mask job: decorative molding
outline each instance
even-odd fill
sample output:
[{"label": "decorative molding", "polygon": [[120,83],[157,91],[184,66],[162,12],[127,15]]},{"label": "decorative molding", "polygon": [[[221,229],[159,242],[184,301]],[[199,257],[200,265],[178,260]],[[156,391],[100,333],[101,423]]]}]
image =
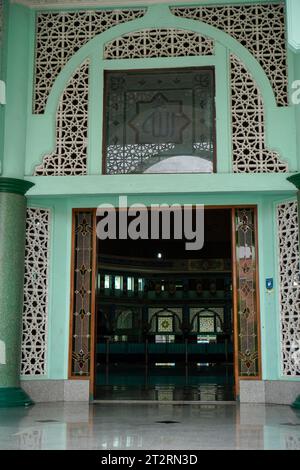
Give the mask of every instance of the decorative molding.
[{"label": "decorative molding", "polygon": [[35,185],[34,184],[25,180],[4,177],[0,177],[0,192],[11,193],[23,195],[25,195],[28,190]]},{"label": "decorative molding", "polygon": [[290,182],[296,186],[296,188],[300,190],[300,173],[297,174],[292,176],[286,179]]},{"label": "decorative molding", "polygon": [[260,91],[254,79],[241,61],[237,57],[232,54],[230,58],[231,66],[231,101],[232,123],[232,141],[233,171],[236,173],[273,173],[288,172],[288,167],[287,163],[281,161],[277,153],[269,150],[265,147],[264,107]]},{"label": "decorative molding", "polygon": [[297,201],[290,201],[277,205],[277,217],[279,261],[280,295],[280,313],[281,335],[281,367],[283,376],[300,376],[300,276],[300,272],[298,218],[298,208]]},{"label": "decorative molding", "polygon": [[[96,7],[115,7],[124,8],[124,0],[10,0],[10,3],[15,4],[21,4],[28,7],[38,9],[44,8],[45,9],[61,8]],[[137,5],[139,6],[142,5],[165,4],[165,0],[130,0],[127,5],[126,1],[126,8]],[[192,3],[185,0],[183,0],[177,3]],[[176,3],[176,0],[175,1],[172,3]]]},{"label": "decorative molding", "polygon": [[300,4],[299,0],[286,0],[287,23],[288,39],[289,44],[296,53],[300,53],[300,31],[299,26],[300,8]]},{"label": "decorative molding", "polygon": [[50,233],[50,210],[38,208],[27,208],[26,229],[25,262],[24,287],[24,301],[23,316],[21,374],[25,376],[40,376],[46,374],[47,327],[48,321],[48,280]]},{"label": "decorative molding", "polygon": [[89,60],[86,60],[76,71],[71,78],[64,91],[60,99],[56,119],[56,151],[43,157],[43,162],[36,167],[34,173],[35,176],[55,176],[78,175],[85,175],[87,172],[87,144],[88,122],[88,105],[89,83]]},{"label": "decorative molding", "polygon": [[287,57],[286,50],[285,25],[285,6],[283,2],[277,3],[257,3],[253,5],[212,5],[188,7],[171,7],[171,12],[178,17],[191,19],[201,21],[217,28],[227,33],[241,43],[257,60],[263,68],[273,87],[278,106],[288,106],[288,100]]},{"label": "decorative molding", "polygon": [[[10,0],[10,4],[21,4],[28,7],[36,9],[62,8],[91,7],[124,7],[124,0]],[[145,5],[149,5],[150,6],[158,4],[166,4],[166,0],[130,0],[126,6]],[[190,5],[194,3],[199,6],[199,4],[216,3],[216,0],[174,0],[169,3],[181,5],[186,4]],[[241,0],[224,0],[228,3],[239,3]],[[248,0],[248,3],[257,3],[258,0]]]}]

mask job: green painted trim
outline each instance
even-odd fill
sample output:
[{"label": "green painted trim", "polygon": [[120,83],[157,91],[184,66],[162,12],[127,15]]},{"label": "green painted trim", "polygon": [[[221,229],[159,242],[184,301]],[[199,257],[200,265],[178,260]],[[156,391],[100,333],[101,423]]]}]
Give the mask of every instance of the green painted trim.
[{"label": "green painted trim", "polygon": [[16,194],[25,195],[28,190],[34,186],[34,183],[24,180],[13,178],[0,177],[0,192],[12,193]]},{"label": "green painted trim", "polygon": [[27,90],[29,67],[28,61],[29,45],[29,9],[19,4],[14,3],[10,3],[7,30],[7,52],[6,95],[4,132],[4,147],[3,176],[8,177],[12,177],[23,178],[25,169],[27,129],[27,109],[28,95]]},{"label": "green painted trim", "polygon": [[3,387],[5,388],[0,388],[0,408],[25,406],[26,407],[34,404],[34,403],[28,395],[19,387]]},{"label": "green painted trim", "polygon": [[[0,46],[0,80],[3,80],[6,84],[7,74],[7,56],[8,34],[8,29],[7,27],[10,7],[9,2],[3,1],[3,7],[2,30]],[[3,172],[4,150],[4,133],[5,125],[6,105],[0,105],[0,176]]]},{"label": "green painted trim", "polygon": [[288,174],[279,173],[255,174],[227,174],[218,173],[214,174],[146,174],[138,175],[130,174],[114,175],[62,176],[57,177],[47,176],[27,176],[27,180],[31,181],[36,184],[30,191],[29,196],[66,196],[71,197],[77,195],[87,196],[92,195],[125,194],[165,194],[193,193],[201,195],[207,193],[255,193],[265,192],[280,193],[287,193],[289,198],[295,194],[295,190],[286,179]]},{"label": "green painted trim", "polygon": [[274,216],[272,202],[274,196],[263,197],[258,205],[258,264],[260,307],[261,343],[262,377],[263,380],[277,379],[278,375],[277,366],[278,354],[277,349],[278,341],[276,328],[277,324],[276,319],[276,303],[279,296],[277,282],[274,283],[274,289],[272,293],[266,293],[265,278],[275,278],[276,274],[276,259],[274,256],[275,242],[275,238],[273,230]]},{"label": "green painted trim", "polygon": [[[232,52],[241,59],[255,80],[262,94],[265,108],[265,142],[268,149],[279,153],[281,160],[288,162],[290,172],[298,171],[299,165],[297,160],[295,111],[293,106],[277,107],[272,86],[262,67],[250,52],[236,40],[216,27],[194,20],[177,17],[170,12],[168,5],[150,5],[145,16],[136,20],[117,25],[98,35],[78,50],[70,59],[57,77],[49,94],[44,114],[31,115],[33,78],[34,50],[34,11],[30,12],[29,24],[30,22],[29,55],[30,63],[28,80],[29,84],[28,98],[28,118],[25,175],[32,175],[35,167],[41,163],[44,156],[56,150],[56,135],[55,128],[57,104],[69,80],[75,71],[86,58],[90,60],[90,76],[88,130],[88,156],[87,171],[89,175],[101,175],[102,144],[103,94],[103,70],[113,70],[182,67],[213,65],[216,69],[217,123],[218,173],[228,173],[232,171],[231,127],[229,65],[229,53]],[[216,43],[214,56],[132,59],[103,60],[104,43],[123,35],[152,27],[177,28],[196,32],[212,38]],[[290,72],[294,57],[290,50],[288,63]]]},{"label": "green painted trim", "polygon": [[[117,10],[121,8],[125,9],[150,8],[154,2],[159,5],[166,5],[169,7],[198,7],[202,4],[197,0],[183,0],[177,3],[175,1],[159,0],[154,1],[148,0],[130,0],[127,5],[124,5],[124,0],[102,0],[98,5],[93,2],[86,1],[84,5],[80,5],[79,1],[75,4],[70,0],[64,3],[63,11],[86,11],[90,10],[94,11],[105,10]],[[37,2],[33,4],[29,7],[34,11],[43,12],[58,12],[62,11],[62,6],[57,4],[54,0],[47,2]],[[224,5],[247,4],[257,4],[259,0],[205,0],[204,6]],[[265,0],[264,3],[275,4],[281,3],[283,0]]]},{"label": "green painted trim", "polygon": [[300,173],[297,174],[289,177],[286,179],[293,184],[299,189],[300,189]]},{"label": "green painted trim", "polygon": [[[81,207],[96,207],[103,202],[118,205],[119,190],[112,194],[99,193],[92,195],[86,195],[82,193],[76,196],[55,197],[29,196],[28,205],[38,207],[47,207],[53,210],[50,257],[49,261],[50,273],[48,296],[49,300],[48,322],[48,354],[47,377],[41,377],[47,379],[67,379],[68,363],[69,319],[71,245],[72,208]],[[168,203],[218,205],[235,205],[254,204],[258,206],[259,248],[259,263],[261,303],[262,349],[264,380],[281,380],[277,359],[279,352],[279,337],[276,324],[277,314],[276,307],[279,296],[277,282],[273,294],[267,297],[265,293],[265,278],[270,277],[276,278],[276,261],[273,252],[275,242],[273,228],[274,216],[269,211],[273,201],[294,197],[296,189],[286,194],[267,194],[263,192],[241,193],[220,193],[202,194],[198,191],[186,194],[178,193],[178,183],[177,186],[177,193],[132,194],[128,196],[128,203],[131,204],[139,202],[148,205],[152,203]],[[22,377],[22,381],[30,379],[29,377]],[[285,376],[282,380],[286,380]]]},{"label": "green painted trim", "polygon": [[295,53],[300,53],[300,36],[299,23],[300,5],[299,0],[286,0],[286,18],[287,22],[288,40],[289,45]]},{"label": "green painted trim", "polygon": [[[253,55],[238,41],[228,34],[215,27],[201,21],[182,18],[176,16],[171,13],[167,5],[160,4],[149,7],[145,16],[141,18],[115,26],[96,36],[78,50],[69,60],[57,77],[49,94],[45,110],[45,114],[55,113],[59,99],[72,75],[85,59],[92,57],[94,51],[98,52],[102,59],[106,68],[110,68],[110,64],[117,62],[118,68],[139,68],[144,68],[142,64],[147,61],[150,67],[151,61],[148,59],[126,59],[114,61],[103,59],[104,49],[105,44],[126,34],[146,29],[157,28],[177,28],[195,32],[208,37],[221,44],[241,59],[253,76],[261,91],[266,105],[276,109],[276,102],[274,92],[271,84],[267,76],[262,67]],[[165,67],[170,67],[170,60],[163,58],[162,61],[166,63]],[[214,56],[209,56],[210,61],[214,59]]]},{"label": "green painted trim", "polygon": [[291,406],[293,407],[291,408],[299,409],[300,411],[300,395],[299,395],[296,400],[295,400]]}]

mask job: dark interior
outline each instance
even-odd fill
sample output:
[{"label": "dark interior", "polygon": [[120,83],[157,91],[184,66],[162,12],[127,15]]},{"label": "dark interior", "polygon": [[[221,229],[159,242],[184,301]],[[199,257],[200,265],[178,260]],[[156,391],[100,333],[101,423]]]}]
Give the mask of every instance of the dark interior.
[{"label": "dark interior", "polygon": [[97,313],[95,399],[124,399],[228,401],[234,399],[233,357],[232,292],[231,240],[231,211],[227,209],[206,209],[204,219],[204,247],[198,251],[187,251],[185,247],[186,239],[154,240],[97,240],[98,266],[96,303]]}]

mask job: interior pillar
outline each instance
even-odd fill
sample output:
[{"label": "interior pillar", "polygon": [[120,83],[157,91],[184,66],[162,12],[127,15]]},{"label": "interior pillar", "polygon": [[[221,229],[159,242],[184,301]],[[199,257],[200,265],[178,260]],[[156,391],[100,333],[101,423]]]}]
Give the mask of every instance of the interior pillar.
[{"label": "interior pillar", "polygon": [[17,406],[27,406],[34,403],[20,387],[20,368],[23,300],[24,270],[25,239],[26,227],[26,201],[25,194],[34,184],[20,179],[0,177],[0,228],[1,232],[0,239],[0,407]]}]

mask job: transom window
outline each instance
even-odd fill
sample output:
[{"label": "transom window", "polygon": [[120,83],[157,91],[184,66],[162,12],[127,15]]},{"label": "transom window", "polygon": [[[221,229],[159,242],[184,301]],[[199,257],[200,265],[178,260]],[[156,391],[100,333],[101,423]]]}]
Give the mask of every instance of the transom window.
[{"label": "transom window", "polygon": [[215,171],[215,150],[214,69],[210,68],[169,69],[134,71],[106,71],[105,77],[104,164],[103,172],[107,174],[146,173],[210,173]]}]

